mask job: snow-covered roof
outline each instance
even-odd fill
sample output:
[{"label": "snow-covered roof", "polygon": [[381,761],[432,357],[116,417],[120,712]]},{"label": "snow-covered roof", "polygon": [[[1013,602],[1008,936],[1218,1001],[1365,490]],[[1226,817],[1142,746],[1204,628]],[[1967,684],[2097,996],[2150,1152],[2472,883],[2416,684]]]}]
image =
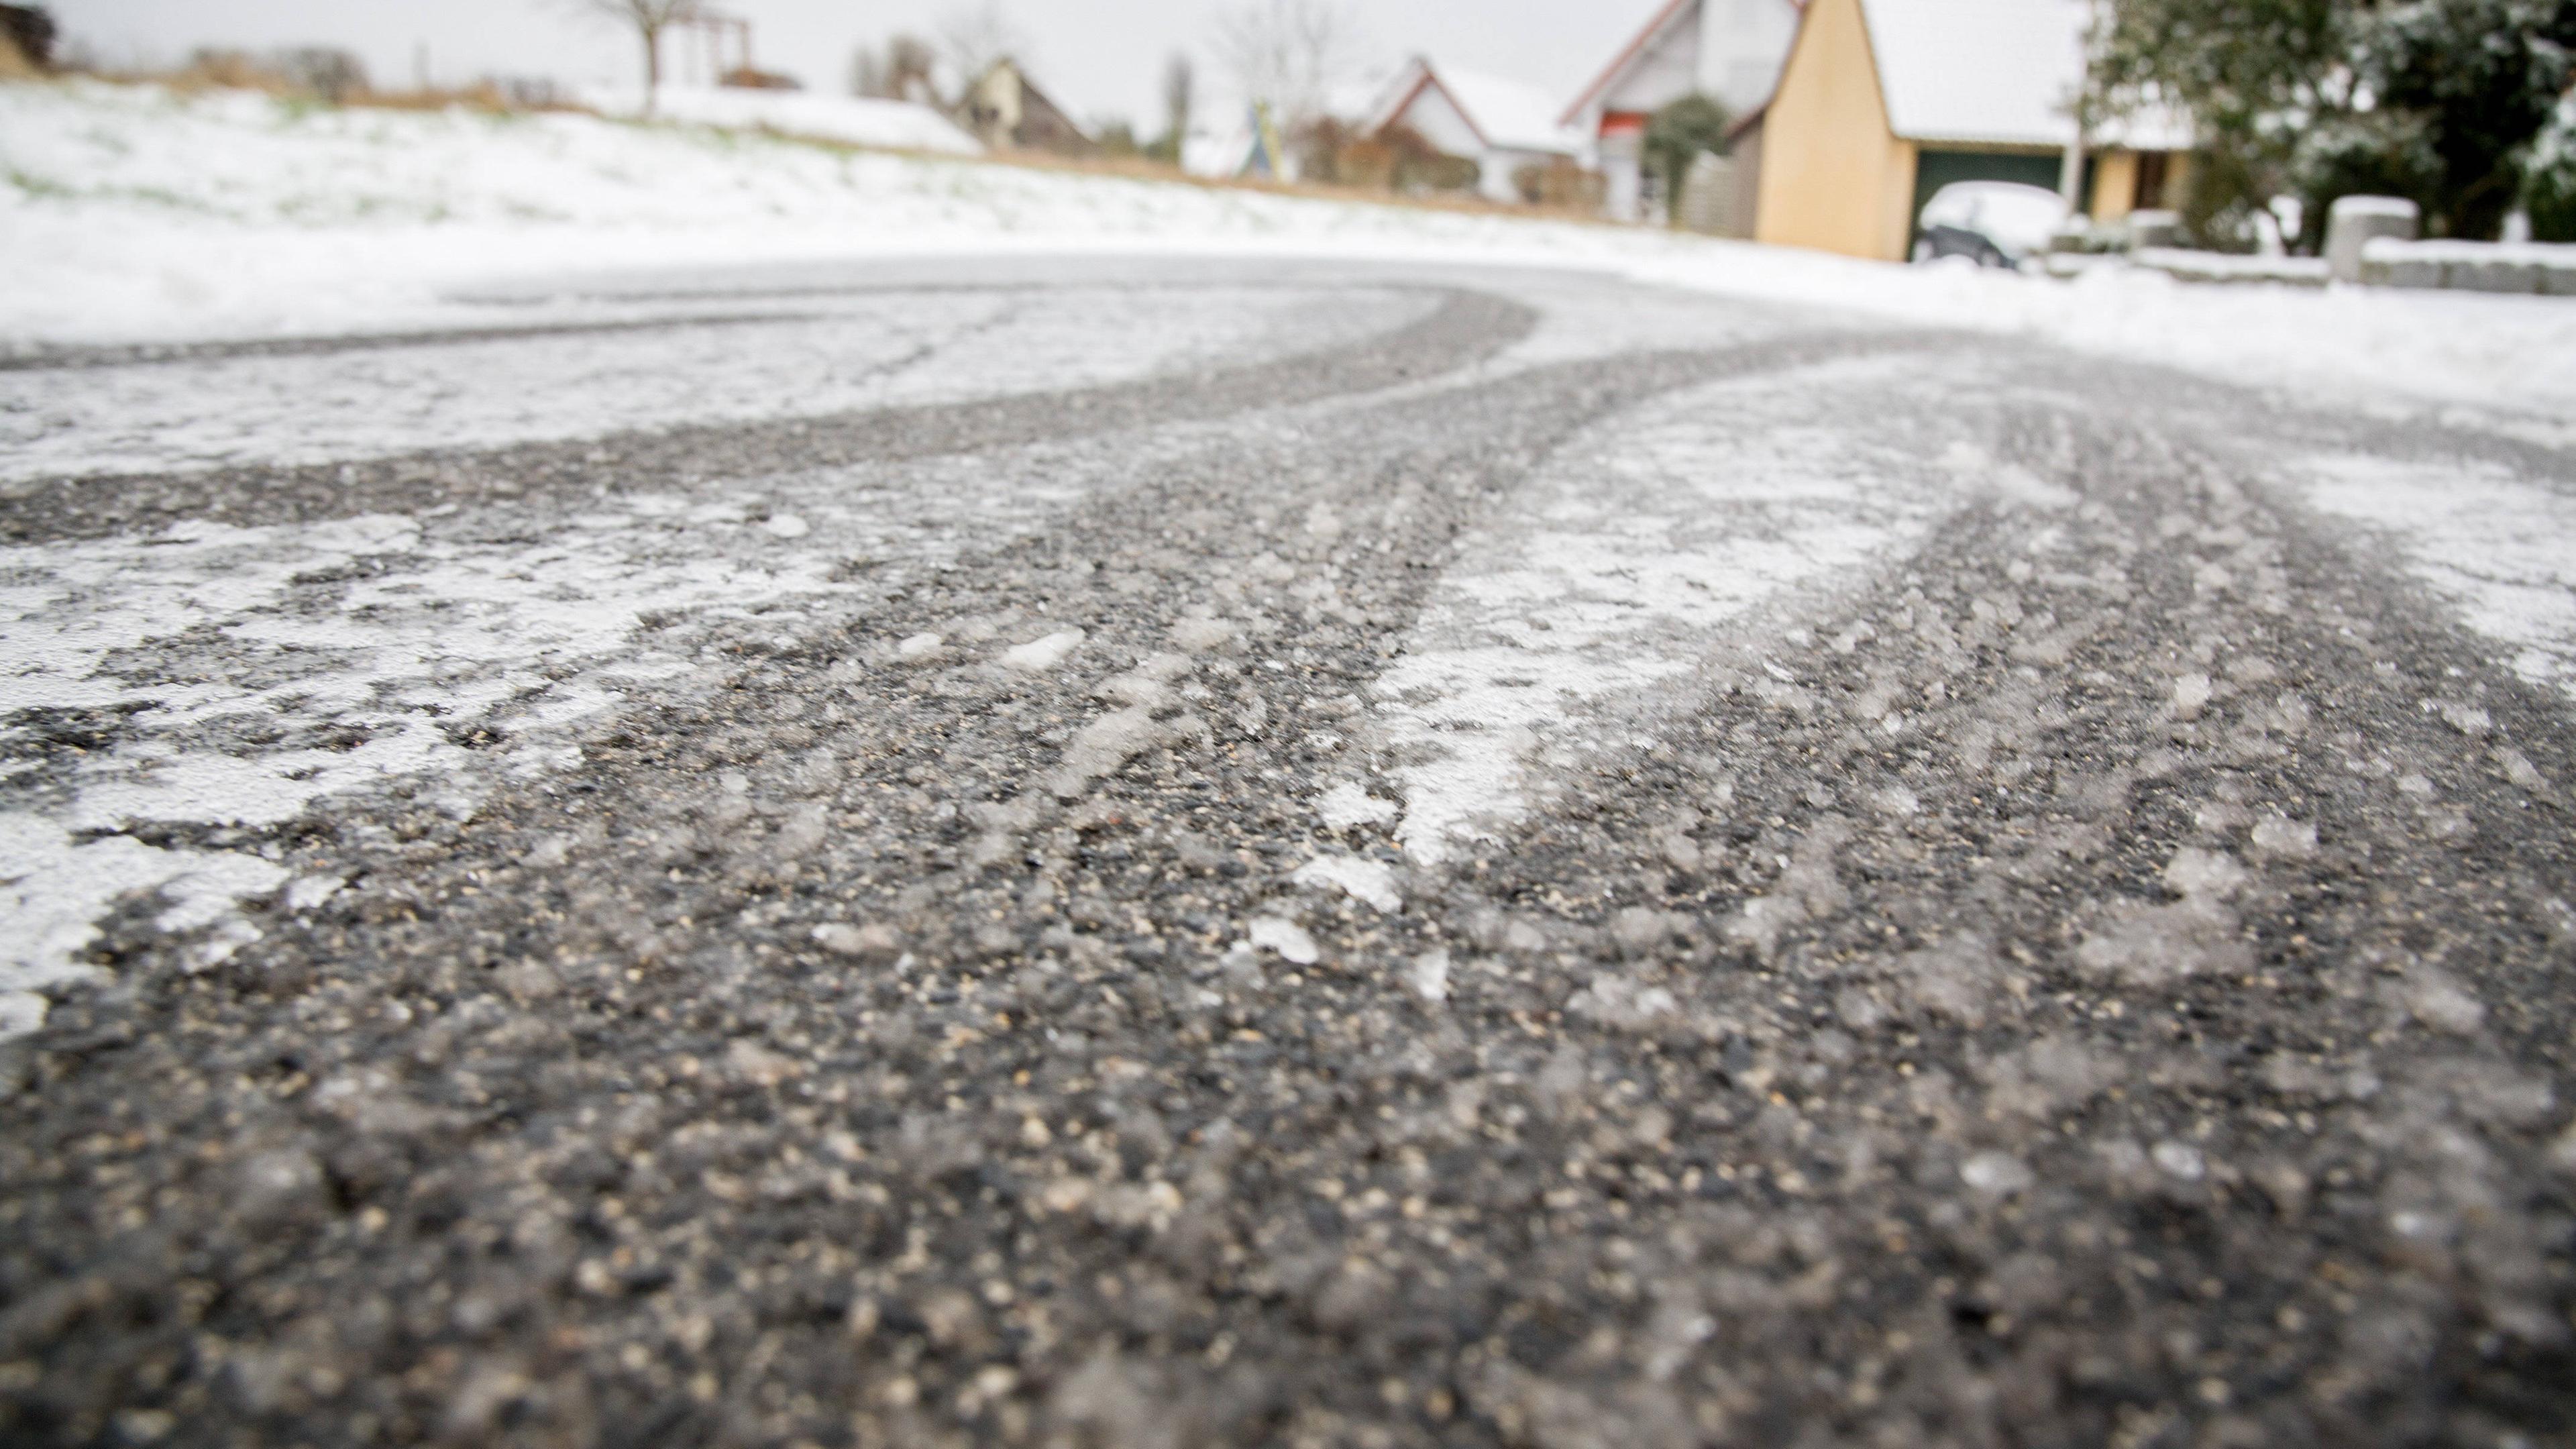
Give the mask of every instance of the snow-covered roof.
[{"label": "snow-covered roof", "polygon": [[1571,154],[1581,149],[1580,136],[1556,123],[1556,103],[1546,90],[1526,82],[1442,65],[1435,72],[1438,82],[1492,145],[1498,148]]},{"label": "snow-covered roof", "polygon": [[[1919,141],[2063,147],[2071,137],[2071,107],[2083,84],[2087,0],[1861,0],[1892,130],[1898,138]],[[2188,147],[2190,130],[2176,117],[2153,111],[2107,126],[2099,140],[2143,151]]]},{"label": "snow-covered roof", "polygon": [[1557,123],[1555,102],[1545,90],[1529,83],[1434,63],[1418,56],[1400,71],[1368,114],[1366,128],[1373,131],[1397,120],[1426,86],[1440,89],[1489,148],[1576,155],[1583,148],[1580,134]]}]

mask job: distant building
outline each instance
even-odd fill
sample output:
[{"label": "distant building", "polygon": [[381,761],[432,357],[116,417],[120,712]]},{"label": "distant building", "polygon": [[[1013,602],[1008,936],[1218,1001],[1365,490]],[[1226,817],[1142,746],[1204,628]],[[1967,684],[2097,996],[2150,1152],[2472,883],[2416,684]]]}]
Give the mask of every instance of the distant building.
[{"label": "distant building", "polygon": [[[1908,257],[1922,204],[1944,184],[1972,180],[2015,181],[2059,191],[2078,141],[2071,105],[2084,86],[2087,0],[1809,0],[1774,95],[1736,129],[1736,154],[1755,169],[1753,235],[1759,240],[1889,261]],[[2098,220],[2113,220],[2178,195],[2189,162],[2190,130],[2177,116],[2143,116],[2106,129],[2080,159],[2073,196]]]},{"label": "distant building", "polygon": [[50,69],[59,28],[50,14],[43,6],[0,4],[0,76],[12,77],[37,73]]},{"label": "distant building", "polygon": [[1477,164],[1477,190],[1488,199],[1507,202],[1526,199],[1522,180],[1552,166],[1579,165],[1589,149],[1582,133],[1558,124],[1556,105],[1544,91],[1521,82],[1433,64],[1427,57],[1416,57],[1402,69],[1359,125],[1363,136],[1380,136],[1399,127],[1408,130],[1447,155],[1471,159]]},{"label": "distant building", "polygon": [[1650,179],[1643,173],[1641,149],[1645,126],[1655,111],[1689,94],[1707,93],[1740,117],[1761,108],[1769,99],[1798,26],[1802,0],[1670,0],[1622,48],[1596,79],[1555,119],[1588,140],[1603,180],[1603,211],[1617,220],[1642,220],[1650,209]]},{"label": "distant building", "polygon": [[1005,58],[995,63],[967,89],[956,111],[960,125],[990,148],[1028,150],[1078,156],[1096,154],[1100,148],[1096,137],[1075,121],[1030,80],[1015,60]]}]

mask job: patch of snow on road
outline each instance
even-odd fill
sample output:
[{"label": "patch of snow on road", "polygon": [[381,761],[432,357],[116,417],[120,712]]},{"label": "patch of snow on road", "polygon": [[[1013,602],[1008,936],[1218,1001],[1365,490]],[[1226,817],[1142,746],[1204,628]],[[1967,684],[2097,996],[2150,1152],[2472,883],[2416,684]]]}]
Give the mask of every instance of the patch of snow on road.
[{"label": "patch of snow on road", "polygon": [[1308,965],[1319,959],[1319,948],[1310,934],[1301,927],[1283,918],[1266,916],[1253,919],[1247,927],[1247,941],[1256,950],[1270,950],[1292,964]]},{"label": "patch of snow on road", "polygon": [[1575,759],[1632,733],[1607,727],[1601,710],[1693,673],[1744,633],[1745,615],[1886,559],[1922,535],[1958,490],[1932,446],[1908,430],[1927,405],[1919,399],[1902,406],[1870,389],[1896,380],[1905,363],[1838,363],[1778,377],[1700,387],[1649,404],[1577,441],[1515,501],[1465,542],[1395,664],[1376,682],[1377,714],[1398,759],[1406,806],[1397,837],[1414,860],[1433,864],[1527,813],[1542,764]]},{"label": "patch of snow on road", "polygon": [[1085,632],[1076,628],[1052,632],[1003,651],[1000,657],[1003,663],[1013,668],[1029,672],[1039,672],[1051,669],[1064,661],[1085,639]]},{"label": "patch of snow on road", "polygon": [[2425,465],[2356,454],[2309,459],[2307,496],[2316,507],[2377,529],[2413,575],[2455,604],[2468,627],[2510,647],[2514,672],[2535,684],[2576,696],[2576,500],[2540,482],[2523,480],[2501,467],[2458,462]]},{"label": "patch of snow on road", "polygon": [[1338,889],[1382,912],[1392,913],[1402,909],[1402,897],[1396,885],[1393,869],[1382,862],[1344,855],[1324,855],[1310,861],[1294,873],[1293,880],[1303,886]]},{"label": "patch of snow on road", "polygon": [[1326,790],[1316,801],[1317,814],[1327,828],[1339,832],[1346,832],[1363,826],[1393,822],[1402,812],[1395,803],[1375,797],[1358,784],[1345,781]]},{"label": "patch of snow on road", "polygon": [[[45,1003],[38,990],[84,975],[76,957],[98,936],[97,922],[119,899],[136,892],[158,891],[164,906],[155,923],[167,931],[192,929],[222,922],[238,900],[271,892],[287,881],[287,870],[257,856],[235,852],[164,849],[122,835],[83,841],[57,823],[27,812],[0,813],[0,920],[8,926],[0,946],[0,1040],[34,1030],[44,1019]],[[201,947],[204,959],[217,959],[256,933],[234,921],[232,929]]]},{"label": "patch of snow on road", "polygon": [[[694,620],[741,618],[758,608],[787,630],[815,606],[858,590],[834,577],[849,556],[944,561],[969,537],[992,543],[1031,529],[1085,486],[1079,475],[978,459],[910,466],[926,487],[895,494],[864,465],[754,483],[809,526],[793,538],[750,524],[744,509],[649,493],[583,501],[584,512],[551,526],[488,516],[365,516],[306,525],[238,527],[195,520],[148,536],[0,548],[0,716],[16,723],[0,737],[0,935],[0,1019],[32,1030],[30,991],[70,975],[104,913],[136,891],[160,889],[166,929],[216,928],[209,951],[246,929],[229,906],[287,883],[254,839],[242,849],[160,849],[126,833],[143,823],[219,827],[256,836],[332,796],[398,785],[450,814],[469,814],[488,772],[545,773],[580,762],[560,727],[612,710],[636,680],[684,676],[702,668]],[[107,737],[68,759],[46,753],[45,722],[69,720]]]}]

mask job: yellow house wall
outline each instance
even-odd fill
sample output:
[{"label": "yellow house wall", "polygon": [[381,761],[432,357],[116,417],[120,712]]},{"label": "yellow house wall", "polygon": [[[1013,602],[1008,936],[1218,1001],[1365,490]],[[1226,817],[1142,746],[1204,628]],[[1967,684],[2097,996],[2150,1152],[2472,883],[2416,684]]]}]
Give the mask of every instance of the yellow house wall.
[{"label": "yellow house wall", "polygon": [[2122,151],[2102,153],[2097,160],[2090,212],[2094,221],[2105,224],[2123,220],[2134,208],[2139,162],[2137,153]]},{"label": "yellow house wall", "polygon": [[1916,148],[1893,137],[1859,0],[1813,0],[1765,117],[1755,239],[1873,259],[1903,260],[1909,232]]}]

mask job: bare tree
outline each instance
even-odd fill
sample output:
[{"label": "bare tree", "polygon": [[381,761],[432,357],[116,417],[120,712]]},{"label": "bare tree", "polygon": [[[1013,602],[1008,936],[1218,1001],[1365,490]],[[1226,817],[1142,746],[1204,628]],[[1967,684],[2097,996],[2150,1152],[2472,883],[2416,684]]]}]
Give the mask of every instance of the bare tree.
[{"label": "bare tree", "polygon": [[981,0],[980,4],[951,11],[938,28],[942,52],[959,73],[959,86],[970,86],[1002,58],[1026,55],[1027,39],[1004,10],[1001,0]]},{"label": "bare tree", "polygon": [[1267,104],[1280,121],[1292,129],[1322,117],[1331,87],[1350,60],[1354,29],[1349,14],[1338,0],[1247,0],[1220,16],[1216,32],[1220,57],[1250,100]]},{"label": "bare tree", "polygon": [[1174,52],[1167,60],[1163,78],[1163,95],[1166,117],[1166,135],[1177,143],[1187,136],[1194,97],[1194,73],[1191,61],[1186,54]]},{"label": "bare tree", "polygon": [[662,74],[660,41],[664,32],[673,26],[696,21],[705,15],[703,0],[564,0],[575,9],[632,28],[643,45],[646,74],[646,109],[649,114]]},{"label": "bare tree", "polygon": [[276,70],[294,88],[337,106],[370,88],[363,62],[352,52],[334,47],[296,47],[277,52],[273,61]]}]

